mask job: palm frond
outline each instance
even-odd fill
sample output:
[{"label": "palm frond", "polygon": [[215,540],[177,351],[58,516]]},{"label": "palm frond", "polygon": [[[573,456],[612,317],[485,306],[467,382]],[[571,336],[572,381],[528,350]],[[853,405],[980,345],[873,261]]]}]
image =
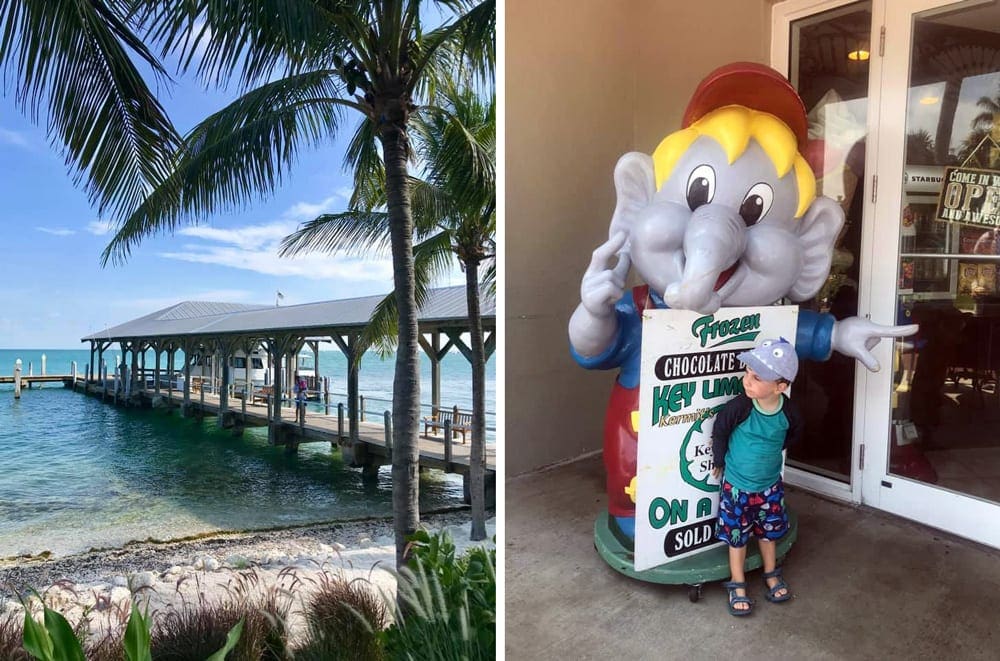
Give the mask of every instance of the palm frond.
[{"label": "palm frond", "polygon": [[483,207],[495,196],[495,101],[481,99],[470,91],[448,90],[444,106],[429,108],[413,121],[414,132],[420,142],[420,149],[423,160],[429,164],[428,177],[436,186],[445,190],[458,207]]},{"label": "palm frond", "polygon": [[414,231],[417,235],[422,236],[438,231],[443,218],[453,217],[459,213],[452,201],[445,192],[426,181],[410,176],[409,183],[411,210],[413,218]]},{"label": "palm frond", "polygon": [[341,213],[322,215],[306,223],[295,232],[282,239],[279,255],[283,257],[294,256],[311,252],[331,252],[341,251],[347,254],[383,254],[389,250],[389,216],[384,212],[352,210]]},{"label": "palm frond", "polygon": [[368,121],[361,121],[358,126],[345,152],[344,166],[354,171],[354,190],[348,205],[352,208],[375,209],[385,205],[385,168],[379,152],[375,123]]},{"label": "palm frond", "polygon": [[496,295],[496,262],[491,260],[482,272],[481,283],[481,290],[482,294],[488,295],[491,299],[495,299]]},{"label": "palm frond", "polygon": [[123,261],[144,237],[162,231],[171,231],[184,220],[241,207],[256,197],[269,194],[282,182],[301,148],[318,145],[338,131],[343,106],[353,107],[353,103],[335,97],[339,89],[336,75],[329,71],[319,70],[280,79],[249,92],[202,122],[187,136],[175,167],[168,177],[120,227],[102,255],[103,261]]},{"label": "palm frond", "polygon": [[168,3],[145,3],[146,9],[139,18],[147,30],[148,38],[160,44],[164,54],[175,51],[180,57],[182,70],[188,70],[193,64],[201,76],[223,86],[238,72],[238,82],[244,88],[266,81],[276,74],[292,75],[313,67],[328,66],[331,53],[339,53],[343,59],[363,58],[366,54],[357,47],[367,34],[366,25],[372,3],[346,0],[319,1],[315,0],[253,0],[248,2],[232,0],[180,0]]},{"label": "palm frond", "polygon": [[[415,299],[418,310],[425,302],[429,291],[435,279],[448,271],[452,263],[450,236],[445,231],[413,245],[415,288]],[[394,291],[378,304],[368,324],[360,337],[361,346],[375,349],[383,358],[393,351],[398,333],[398,313]]]},{"label": "palm frond", "polygon": [[459,9],[469,8],[454,20],[424,35],[416,46],[413,69],[417,73],[413,81],[413,91],[419,92],[433,102],[437,87],[444,83],[459,81],[463,84],[480,85],[491,85],[495,74],[495,49],[496,15],[495,0],[485,0],[477,4],[467,2],[449,3],[438,3]]},{"label": "palm frond", "polygon": [[48,136],[63,150],[77,184],[83,182],[90,201],[103,213],[106,209],[119,218],[137,208],[145,193],[169,173],[169,153],[181,142],[165,112],[130,59],[126,49],[148,64],[159,79],[167,80],[163,68],[131,30],[121,13],[120,3],[97,0],[0,0],[0,62],[6,78],[14,81],[16,104],[37,123],[41,107],[48,108]]},{"label": "palm frond", "polygon": [[395,296],[395,292],[389,292],[376,306],[367,324],[358,339],[357,361],[367,349],[372,349],[382,358],[387,358],[395,350],[398,334],[398,315]]}]

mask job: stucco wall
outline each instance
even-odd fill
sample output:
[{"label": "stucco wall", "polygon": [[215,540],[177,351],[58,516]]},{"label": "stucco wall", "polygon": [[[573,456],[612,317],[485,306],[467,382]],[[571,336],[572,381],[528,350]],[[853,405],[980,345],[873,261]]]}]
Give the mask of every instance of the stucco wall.
[{"label": "stucco wall", "polygon": [[628,150],[651,151],[662,137],[678,127],[687,99],[702,76],[716,66],[735,60],[768,61],[770,1],[764,0],[703,0],[697,3],[668,0],[507,0],[505,50],[506,81],[505,244],[505,419],[503,441],[508,477],[600,449],[604,407],[614,374],[581,370],[568,356],[567,321],[578,302],[580,281],[593,249],[607,238],[607,227],[616,202],[612,174],[617,159]]}]

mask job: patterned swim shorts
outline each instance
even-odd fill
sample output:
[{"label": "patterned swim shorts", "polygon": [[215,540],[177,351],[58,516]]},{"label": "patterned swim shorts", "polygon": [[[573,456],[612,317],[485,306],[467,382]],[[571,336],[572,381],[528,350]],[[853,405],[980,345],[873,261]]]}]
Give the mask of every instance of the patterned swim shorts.
[{"label": "patterned swim shorts", "polygon": [[719,517],[716,524],[716,537],[733,547],[744,547],[752,536],[773,541],[782,537],[788,530],[788,517],[785,509],[783,484],[780,479],[775,484],[761,492],[750,492],[737,489],[724,479],[720,488]]}]

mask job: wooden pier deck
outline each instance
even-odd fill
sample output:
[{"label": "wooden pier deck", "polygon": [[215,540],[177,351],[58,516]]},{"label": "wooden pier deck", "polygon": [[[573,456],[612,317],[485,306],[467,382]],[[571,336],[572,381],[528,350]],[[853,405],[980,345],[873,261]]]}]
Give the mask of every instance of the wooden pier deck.
[{"label": "wooden pier deck", "polygon": [[[65,382],[72,377],[69,375],[28,375],[22,374],[20,378],[22,385],[29,385],[35,383],[56,383]],[[15,376],[0,376],[0,384],[13,384],[15,381]]]},{"label": "wooden pier deck", "polygon": [[[296,424],[294,407],[282,406],[281,437],[288,439],[283,445],[296,445],[308,442],[328,442],[339,446],[348,440],[349,422],[345,414],[341,428],[336,406],[331,406],[331,416],[308,409],[304,425]],[[419,435],[420,465],[467,475],[470,463],[471,443],[462,444],[458,438],[447,442],[443,435]],[[359,426],[359,442],[365,446],[364,451],[383,459],[387,464],[391,459],[391,441],[387,443],[384,424],[361,419]],[[242,399],[230,397],[227,412],[245,426],[268,426],[267,405],[247,401],[245,407]],[[218,416],[220,405],[218,394],[191,392],[190,404],[195,414]],[[72,377],[58,377],[66,386],[98,396],[112,398],[114,391],[111,380],[106,384],[94,383],[86,384],[83,377],[78,377],[74,385]],[[168,396],[167,389],[161,389],[159,396],[178,409],[183,403],[183,393],[175,390]],[[496,446],[486,446],[486,469],[488,473],[496,473]],[[147,403],[157,395],[152,389],[138,391]]]}]

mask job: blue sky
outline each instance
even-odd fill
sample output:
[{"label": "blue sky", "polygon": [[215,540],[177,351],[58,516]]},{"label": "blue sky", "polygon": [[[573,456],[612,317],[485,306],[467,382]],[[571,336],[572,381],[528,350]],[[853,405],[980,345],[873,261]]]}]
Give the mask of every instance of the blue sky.
[{"label": "blue sky", "polygon": [[[358,120],[350,118],[341,138],[320,150],[304,150],[284,185],[271,197],[238,212],[199,219],[198,226],[185,226],[175,233],[146,239],[133,253],[125,266],[100,267],[100,255],[110,238],[108,224],[100,220],[80,188],[74,186],[59,150],[50,146],[43,128],[33,126],[16,108],[10,95],[0,98],[0,227],[3,250],[0,293],[0,348],[82,348],[78,338],[186,299],[273,304],[278,290],[284,294],[283,305],[385,293],[393,288],[389,256],[377,259],[318,254],[292,259],[278,259],[276,245],[296,226],[321,214],[345,209],[352,180],[342,165],[344,146]],[[184,134],[199,121],[238,96],[236,91],[205,90],[193,77],[173,76],[176,83],[159,95],[177,129]],[[438,285],[464,284],[458,270]]]}]

